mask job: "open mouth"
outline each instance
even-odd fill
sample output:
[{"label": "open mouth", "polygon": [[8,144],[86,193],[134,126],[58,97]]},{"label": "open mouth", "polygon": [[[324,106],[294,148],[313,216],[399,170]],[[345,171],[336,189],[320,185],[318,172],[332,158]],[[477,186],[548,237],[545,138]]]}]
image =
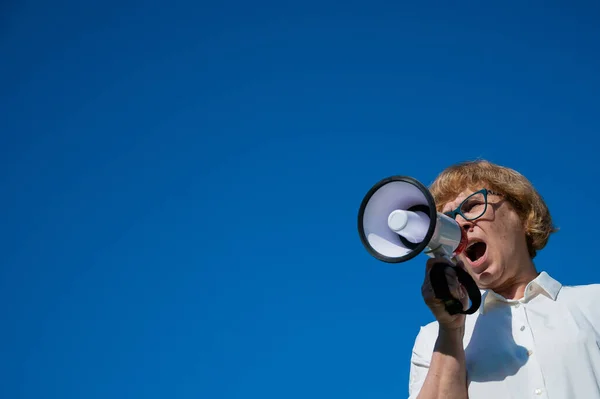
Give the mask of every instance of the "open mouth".
[{"label": "open mouth", "polygon": [[469,260],[473,265],[478,265],[485,260],[485,256],[487,249],[487,244],[481,241],[477,241],[469,244],[466,250],[465,249],[465,254]]}]

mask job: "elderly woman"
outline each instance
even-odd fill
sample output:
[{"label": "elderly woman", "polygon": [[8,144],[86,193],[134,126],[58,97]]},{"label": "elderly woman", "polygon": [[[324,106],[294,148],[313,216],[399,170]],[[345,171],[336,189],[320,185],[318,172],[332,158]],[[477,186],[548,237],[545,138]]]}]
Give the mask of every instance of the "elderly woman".
[{"label": "elderly woman", "polygon": [[[482,306],[473,314],[450,315],[435,297],[429,281],[429,271],[435,259],[427,262],[425,279],[422,288],[423,298],[437,320],[421,328],[416,338],[411,359],[409,386],[409,398],[479,399],[536,398],[600,398],[600,285],[564,286],[544,271],[539,272],[533,260],[538,251],[545,247],[551,233],[555,231],[550,214],[542,198],[526,178],[514,170],[484,161],[475,161],[454,165],[442,172],[432,184],[431,191],[439,211],[453,217],[467,233],[469,241],[467,250],[457,258],[458,265],[469,273],[482,291]],[[451,276],[450,287],[455,296],[468,300],[463,287]]]}]

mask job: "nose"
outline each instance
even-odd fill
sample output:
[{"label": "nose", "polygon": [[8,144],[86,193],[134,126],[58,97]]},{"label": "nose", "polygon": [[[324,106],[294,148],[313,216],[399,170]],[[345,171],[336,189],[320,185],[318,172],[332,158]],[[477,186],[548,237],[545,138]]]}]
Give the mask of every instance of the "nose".
[{"label": "nose", "polygon": [[457,215],[456,220],[455,218],[456,221],[463,230],[467,231],[471,230],[473,226],[473,222],[465,219],[460,215]]}]

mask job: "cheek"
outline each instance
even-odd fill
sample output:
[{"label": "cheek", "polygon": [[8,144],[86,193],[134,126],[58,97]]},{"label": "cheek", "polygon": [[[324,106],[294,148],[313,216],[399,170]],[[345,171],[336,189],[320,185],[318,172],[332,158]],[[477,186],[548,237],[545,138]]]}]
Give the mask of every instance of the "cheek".
[{"label": "cheek", "polygon": [[455,257],[455,260],[459,262],[457,263],[461,263],[465,264],[467,263],[467,259],[465,253],[464,255],[464,252],[459,255]]},{"label": "cheek", "polygon": [[511,226],[502,225],[500,227],[499,225],[499,230],[497,235],[499,239],[500,243],[505,243],[507,244],[511,242],[513,233],[511,228],[509,227]]},{"label": "cheek", "polygon": [[507,220],[500,220],[494,225],[494,229],[492,237],[494,250],[501,252],[511,251],[520,246],[521,243],[525,243],[525,231],[519,219],[511,219]]}]

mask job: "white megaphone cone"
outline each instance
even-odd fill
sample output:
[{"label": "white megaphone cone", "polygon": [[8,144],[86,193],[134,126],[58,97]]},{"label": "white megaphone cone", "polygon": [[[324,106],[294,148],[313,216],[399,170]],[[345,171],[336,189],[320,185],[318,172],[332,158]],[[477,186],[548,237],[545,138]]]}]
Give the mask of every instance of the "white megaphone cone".
[{"label": "white megaphone cone", "polygon": [[446,302],[446,307],[450,313],[473,313],[480,305],[480,292],[472,278],[462,268],[454,268],[460,281],[466,288],[472,302],[471,309],[464,311],[461,303],[450,295],[444,273],[444,268],[452,265],[450,258],[459,254],[466,248],[467,238],[465,233],[455,220],[437,211],[433,197],[427,188],[415,179],[407,176],[393,176],[382,180],[372,187],[362,201],[358,217],[358,228],[361,241],[369,253],[379,260],[389,263],[398,263],[410,260],[422,252],[433,258],[441,258],[432,270],[431,274],[432,284],[437,297]]}]

